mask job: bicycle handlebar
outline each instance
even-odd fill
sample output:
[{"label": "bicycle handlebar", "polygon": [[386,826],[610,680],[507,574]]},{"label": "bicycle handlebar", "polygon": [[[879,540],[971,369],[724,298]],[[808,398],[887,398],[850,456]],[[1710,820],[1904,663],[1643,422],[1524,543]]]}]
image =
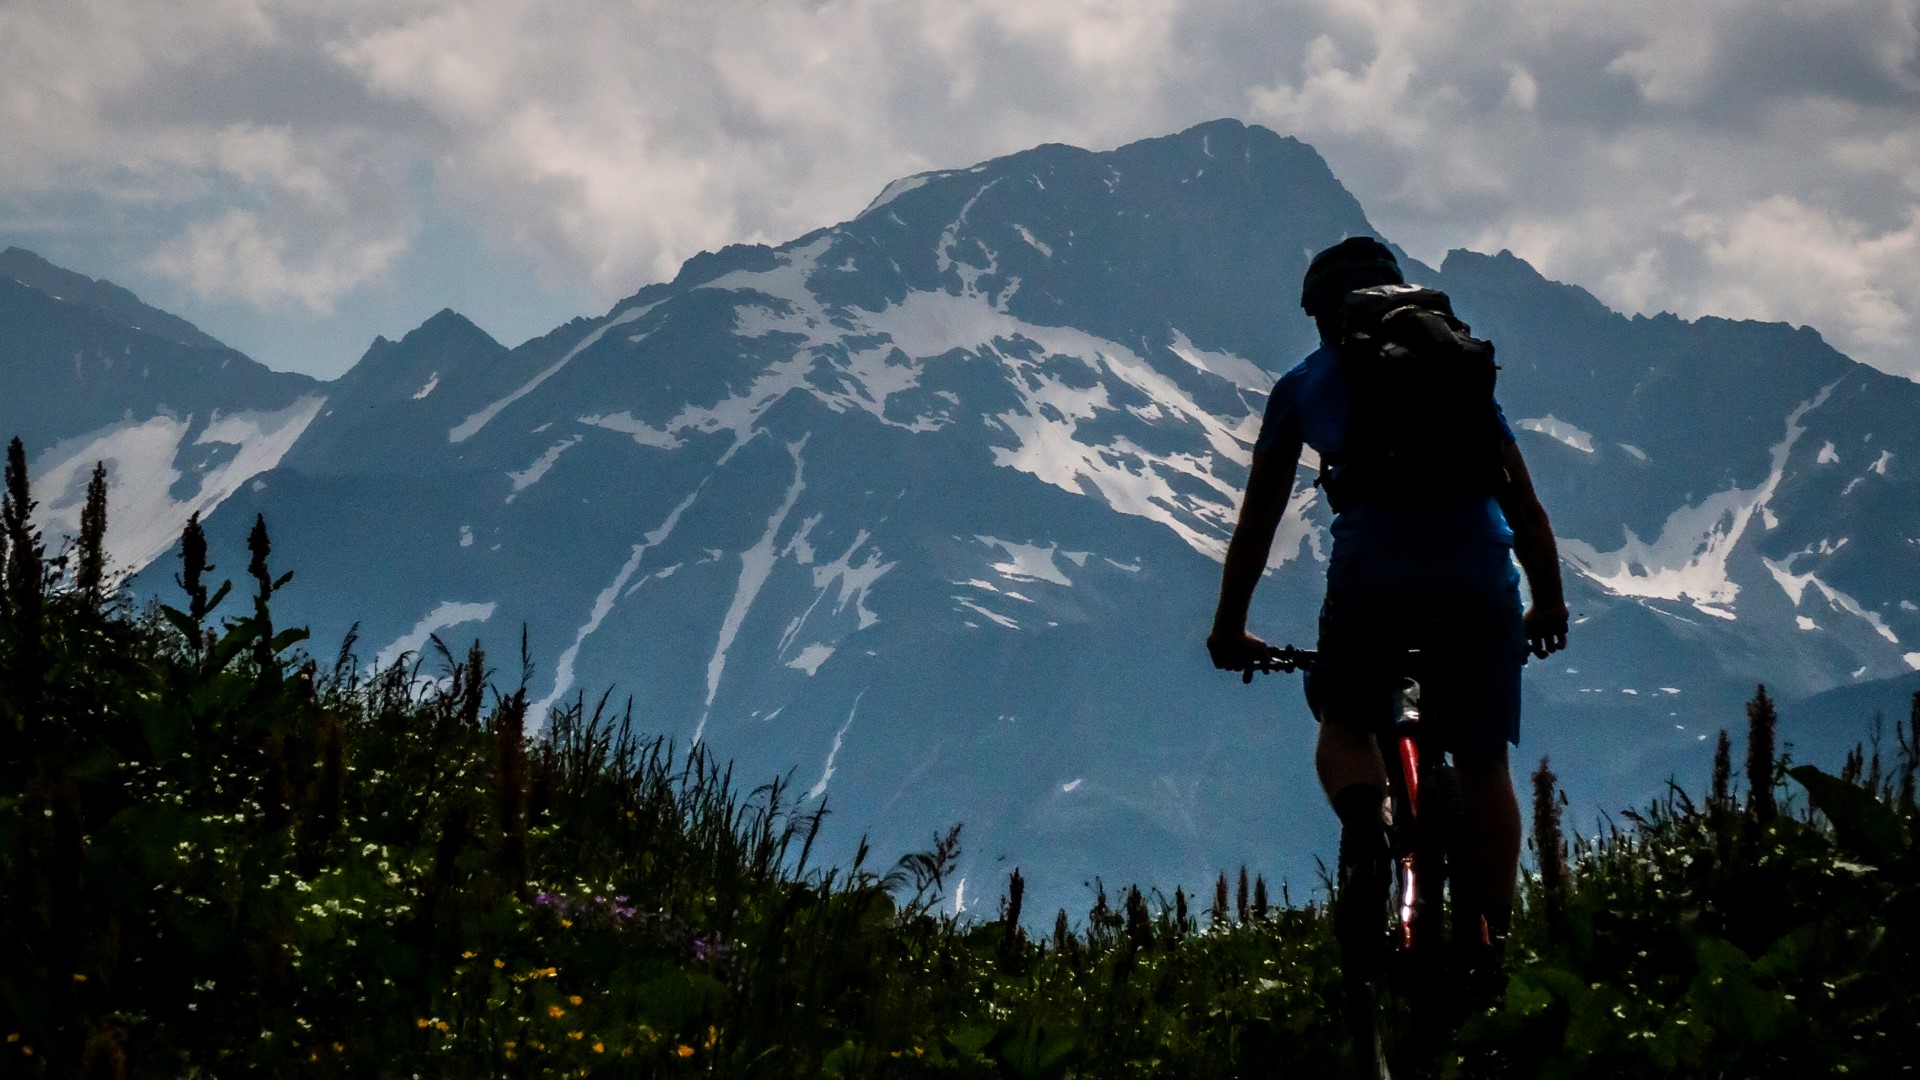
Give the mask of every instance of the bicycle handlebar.
[{"label": "bicycle handlebar", "polygon": [[1290,674],[1297,670],[1313,668],[1318,660],[1318,653],[1313,650],[1302,650],[1289,645],[1282,648],[1269,647],[1266,655],[1242,671],[1243,683],[1250,684],[1256,671],[1263,673],[1278,672]]}]

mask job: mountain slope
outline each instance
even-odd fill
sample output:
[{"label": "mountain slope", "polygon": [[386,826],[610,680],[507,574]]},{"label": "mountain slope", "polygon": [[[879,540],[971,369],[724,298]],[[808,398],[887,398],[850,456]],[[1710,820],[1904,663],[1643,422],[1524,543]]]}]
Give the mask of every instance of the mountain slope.
[{"label": "mountain slope", "polygon": [[[1312,731],[1293,686],[1272,680],[1250,690],[1208,668],[1201,645],[1249,451],[1272,379],[1314,344],[1295,302],[1307,256],[1344,235],[1372,232],[1360,207],[1305,144],[1227,120],[1100,154],[1057,145],[894,183],[857,218],[775,248],[735,247],[689,260],[677,278],[508,352],[448,312],[396,344],[376,344],[293,451],[214,515],[214,537],[232,554],[256,511],[274,526],[276,560],[300,573],[285,596],[324,643],[358,622],[368,661],[482,635],[499,649],[524,626],[536,659],[533,698],[559,707],[614,684],[652,728],[711,742],[749,777],[793,773],[806,793],[836,805],[833,843],[870,829],[881,847],[919,845],[938,825],[965,820],[973,838],[962,873],[978,884],[1022,864],[1042,905],[1075,897],[1091,873],[1190,886],[1244,860],[1307,883],[1333,835],[1308,766]],[[1920,389],[1848,362],[1807,331],[1715,320],[1627,319],[1511,259],[1455,253],[1438,271],[1410,263],[1412,276],[1438,282],[1502,349],[1502,392],[1563,540],[1580,626],[1568,657],[1529,670],[1525,754],[1549,752],[1583,808],[1640,799],[1672,769],[1705,767],[1705,728],[1727,722],[1758,677],[1798,694],[1904,670],[1920,633],[1910,608],[1914,433]],[[1281,640],[1310,641],[1327,539],[1317,492],[1301,484],[1256,605],[1256,627]]]},{"label": "mountain slope", "polygon": [[315,415],[323,399],[319,382],[302,375],[272,371],[173,316],[146,306],[125,289],[60,269],[16,247],[0,253],[0,381],[0,438],[20,436],[27,451],[43,525],[55,534],[76,532],[87,480],[96,461],[107,463],[115,512],[106,541],[117,566],[136,570],[168,548],[191,513],[211,510],[253,476],[273,466]]}]

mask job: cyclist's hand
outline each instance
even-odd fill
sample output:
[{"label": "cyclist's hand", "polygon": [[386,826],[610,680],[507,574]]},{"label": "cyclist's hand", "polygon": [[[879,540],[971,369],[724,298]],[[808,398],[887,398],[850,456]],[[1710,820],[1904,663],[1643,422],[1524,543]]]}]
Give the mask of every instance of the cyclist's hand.
[{"label": "cyclist's hand", "polygon": [[1270,652],[1270,648],[1261,638],[1242,629],[1237,635],[1215,631],[1207,640],[1208,653],[1216,667],[1222,670],[1234,670],[1243,672],[1243,682],[1251,682],[1254,669]]},{"label": "cyclist's hand", "polygon": [[1530,606],[1522,617],[1529,650],[1535,657],[1544,659],[1553,653],[1566,649],[1570,614],[1564,602],[1546,606],[1538,605]]}]

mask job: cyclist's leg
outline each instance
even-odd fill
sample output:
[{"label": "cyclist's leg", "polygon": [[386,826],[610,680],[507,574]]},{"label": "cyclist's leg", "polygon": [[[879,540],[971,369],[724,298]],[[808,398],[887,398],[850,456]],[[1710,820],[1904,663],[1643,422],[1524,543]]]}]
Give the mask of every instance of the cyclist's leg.
[{"label": "cyclist's leg", "polygon": [[1387,784],[1384,764],[1377,740],[1371,732],[1356,729],[1337,722],[1321,723],[1315,753],[1316,772],[1328,800],[1338,810],[1341,793],[1356,786],[1371,789],[1383,800]]},{"label": "cyclist's leg", "polygon": [[1506,746],[1462,745],[1455,748],[1454,757],[1469,826],[1477,840],[1474,864],[1474,890],[1491,931],[1502,938],[1509,926],[1521,846],[1521,817],[1511,779]]}]

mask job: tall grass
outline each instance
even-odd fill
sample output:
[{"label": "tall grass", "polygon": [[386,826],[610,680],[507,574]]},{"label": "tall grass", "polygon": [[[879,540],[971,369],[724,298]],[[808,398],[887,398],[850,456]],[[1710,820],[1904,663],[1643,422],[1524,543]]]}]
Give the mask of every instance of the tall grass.
[{"label": "tall grass", "polygon": [[[1050,936],[1029,937],[1017,870],[995,921],[958,921],[938,905],[959,853],[958,828],[892,863],[819,866],[813,848],[822,810],[796,803],[784,778],[738,778],[719,760],[651,735],[634,702],[579,698],[545,718],[528,717],[525,645],[504,679],[477,642],[458,654],[442,646],[367,677],[348,643],[326,664],[300,650],[302,631],[274,629],[271,600],[280,586],[264,521],[253,524],[246,609],[229,613],[196,518],[180,545],[181,605],[133,611],[94,562],[105,518],[103,485],[76,560],[48,556],[30,525],[31,489],[9,458],[0,555],[0,1075],[135,1077],[274,1075],[357,1076],[1156,1076],[1333,1075],[1348,1066],[1332,929],[1321,905],[1272,904],[1263,880],[1217,878],[1205,928],[1183,890],[1099,889],[1085,917],[1056,913]],[[1915,716],[1897,730],[1898,762],[1838,778],[1792,769],[1807,797],[1766,818],[1752,792],[1740,809],[1724,743],[1706,808],[1697,812],[1681,790],[1601,837],[1573,837],[1546,879],[1529,876],[1504,1003],[1464,1022],[1441,1064],[1466,1075],[1880,1075],[1905,1067],[1916,1024],[1913,921],[1920,883],[1912,841]],[[1761,776],[1771,797],[1786,778],[1770,750]],[[1538,850],[1561,852],[1557,821]],[[1539,804],[1559,813],[1550,775]]]}]

